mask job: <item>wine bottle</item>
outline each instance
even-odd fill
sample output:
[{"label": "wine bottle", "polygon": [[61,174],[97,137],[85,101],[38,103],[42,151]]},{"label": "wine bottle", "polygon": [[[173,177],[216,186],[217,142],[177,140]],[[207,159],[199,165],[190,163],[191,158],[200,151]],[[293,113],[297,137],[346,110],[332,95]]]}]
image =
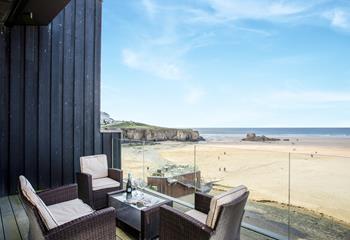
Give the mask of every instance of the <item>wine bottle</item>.
[{"label": "wine bottle", "polygon": [[128,173],[128,178],[127,182],[126,187],[127,198],[130,198],[132,195],[132,188],[131,179],[131,175],[132,174]]}]

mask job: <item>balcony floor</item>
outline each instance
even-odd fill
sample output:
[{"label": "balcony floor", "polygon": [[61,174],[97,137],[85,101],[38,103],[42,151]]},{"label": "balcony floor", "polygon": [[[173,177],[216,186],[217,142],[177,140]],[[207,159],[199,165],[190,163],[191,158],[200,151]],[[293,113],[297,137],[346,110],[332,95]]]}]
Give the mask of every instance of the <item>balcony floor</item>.
[{"label": "balcony floor", "polygon": [[[28,232],[29,226],[28,219],[24,210],[22,203],[17,195],[11,195],[13,196],[4,197],[0,198],[0,240],[28,240]],[[262,240],[267,238],[261,236],[255,233],[249,231],[245,229],[242,229],[241,236],[241,240]],[[127,240],[132,239],[119,229],[116,229],[117,240]]]}]

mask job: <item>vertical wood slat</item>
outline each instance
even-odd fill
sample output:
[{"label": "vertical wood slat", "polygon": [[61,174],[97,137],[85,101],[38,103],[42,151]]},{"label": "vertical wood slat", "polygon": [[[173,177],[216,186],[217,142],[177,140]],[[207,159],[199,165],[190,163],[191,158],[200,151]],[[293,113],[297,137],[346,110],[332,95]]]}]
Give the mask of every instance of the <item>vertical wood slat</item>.
[{"label": "vertical wood slat", "polygon": [[11,29],[10,67],[10,112],[9,116],[10,120],[10,125],[9,160],[9,187],[11,191],[16,190],[18,176],[24,173],[24,98],[24,27],[20,26],[16,26]]},{"label": "vertical wood slat", "polygon": [[38,82],[39,86],[38,95],[38,165],[40,166],[39,170],[38,179],[38,185],[39,189],[45,189],[51,187],[50,176],[50,164],[51,160],[50,151],[50,145],[51,141],[50,134],[51,130],[50,126],[51,122],[50,118],[51,114],[50,110],[51,108],[51,98],[50,100],[51,85],[51,23],[47,26],[40,27],[39,32],[39,75]]},{"label": "vertical wood slat", "polygon": [[9,117],[8,119],[9,111],[9,46],[8,42],[9,38],[9,32],[5,32],[0,35],[0,90],[1,88],[0,95],[0,160],[0,196],[5,195],[8,190],[8,183],[7,179],[8,175],[8,159],[9,155],[8,151],[9,131]]},{"label": "vertical wood slat", "polygon": [[38,34],[37,27],[31,26],[26,27],[25,34],[25,63],[24,80],[25,84],[24,103],[24,141],[25,139],[24,146],[25,175],[29,180],[35,189],[37,187],[38,166],[37,157],[37,153],[38,119],[38,55],[37,51],[38,45]]},{"label": "vertical wood slat", "polygon": [[63,26],[64,12],[62,12],[52,21],[52,44],[51,67],[51,134],[51,185],[54,187],[62,185],[62,117],[62,87],[63,59]]},{"label": "vertical wood slat", "polygon": [[93,139],[94,135],[94,116],[93,112],[94,106],[94,84],[93,80],[94,76],[94,27],[95,15],[94,6],[94,0],[86,0],[85,3],[85,63],[85,80],[84,103],[84,151],[84,155],[92,155],[94,152],[94,143]]},{"label": "vertical wood slat", "polygon": [[74,73],[74,172],[79,172],[80,168],[79,157],[83,155],[84,147],[84,117],[83,113],[84,105],[84,60],[84,40],[85,30],[84,26],[85,20],[85,0],[76,0],[75,3],[75,20],[76,18],[75,27],[76,30],[75,35],[76,36],[75,41],[74,66],[75,64]]},{"label": "vertical wood slat", "polygon": [[73,131],[74,133],[73,124],[73,104],[74,88],[72,87],[74,83],[74,17],[74,13],[75,7],[74,2],[70,2],[65,9],[64,20],[64,47],[63,52],[64,56],[63,61],[63,147],[63,184],[68,184],[74,181],[74,177],[73,144],[74,146],[73,137]]},{"label": "vertical wood slat", "polygon": [[100,108],[101,100],[100,102],[101,93],[100,95],[101,83],[101,40],[102,18],[102,1],[98,0],[99,1],[95,1],[95,36],[94,45],[95,43],[94,50],[95,48],[94,59],[95,63],[94,64],[94,141],[95,139],[94,145],[94,149],[95,153],[101,153],[102,149],[100,129]]}]

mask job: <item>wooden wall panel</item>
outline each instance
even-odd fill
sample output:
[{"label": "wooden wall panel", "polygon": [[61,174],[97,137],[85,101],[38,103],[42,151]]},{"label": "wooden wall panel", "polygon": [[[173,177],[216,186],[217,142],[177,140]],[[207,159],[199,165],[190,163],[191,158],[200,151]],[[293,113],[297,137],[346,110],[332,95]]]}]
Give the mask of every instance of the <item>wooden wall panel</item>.
[{"label": "wooden wall panel", "polygon": [[40,166],[40,170],[38,176],[38,189],[45,189],[51,186],[51,180],[50,176],[51,166],[51,123],[51,100],[50,96],[51,92],[51,25],[39,28],[39,43],[38,45],[39,49],[38,55],[39,59],[38,61],[40,67],[38,73],[38,142],[38,165]]},{"label": "wooden wall panel", "polygon": [[74,146],[73,138],[74,126],[73,128],[74,113],[73,109],[74,107],[73,101],[74,97],[74,88],[71,86],[74,86],[74,37],[75,39],[74,22],[75,6],[74,2],[70,2],[66,8],[64,13],[64,47],[63,52],[64,56],[63,61],[63,130],[64,128],[63,135],[63,184],[70,183],[74,181],[74,163],[73,144]]},{"label": "wooden wall panel", "polygon": [[62,123],[62,110],[63,96],[62,92],[63,84],[63,32],[64,12],[62,12],[52,21],[52,36],[51,73],[51,141],[51,183],[53,187],[58,186],[62,184],[62,145],[63,138],[62,130],[63,132]]},{"label": "wooden wall panel", "polygon": [[8,189],[8,161],[5,161],[8,159],[9,151],[8,153],[9,129],[9,80],[8,82],[9,76],[9,33],[0,34],[0,90],[0,138],[0,196],[5,194]]},{"label": "wooden wall panel", "polygon": [[101,46],[101,40],[102,18],[102,2],[96,0],[95,13],[95,37],[94,41],[95,47],[94,46],[95,51],[94,62],[94,115],[94,138],[95,142],[94,144],[95,148],[95,152],[102,152],[102,147],[101,138],[99,137],[100,133],[100,115],[101,93],[100,88],[101,90]]},{"label": "wooden wall panel", "polygon": [[[101,47],[101,17],[102,5],[101,0],[72,0],[60,14],[47,26],[15,26],[0,35],[0,127],[1,131],[0,142],[1,151],[0,174],[0,196],[16,192],[19,174],[25,174],[36,189],[44,189],[74,182],[76,173],[80,170],[79,157],[88,154],[98,154],[102,152],[102,137],[100,133],[100,80]],[[111,155],[110,143],[106,142],[105,150]]]},{"label": "wooden wall panel", "polygon": [[37,152],[38,148],[38,134],[37,136],[38,128],[38,59],[38,30],[36,26],[32,26],[25,29],[25,49],[24,84],[24,153],[25,169],[24,173],[34,186],[37,186],[38,166],[38,156]]},{"label": "wooden wall panel", "polygon": [[85,127],[84,131],[85,135],[84,140],[85,140],[84,147],[84,155],[91,155],[94,151],[94,120],[94,82],[94,38],[95,40],[94,32],[95,12],[94,10],[95,6],[93,0],[86,0],[85,3],[85,63],[85,80],[84,103],[84,115]]},{"label": "wooden wall panel", "polygon": [[24,57],[25,49],[25,28],[21,26],[16,26],[11,29],[10,44],[10,75],[9,79],[10,87],[9,98],[10,104],[9,123],[10,121],[9,131],[9,159],[8,163],[9,185],[9,190],[12,191],[16,190],[18,176],[24,173],[25,164],[24,159],[24,132],[24,122],[25,116],[24,105],[25,95],[24,86],[25,88],[24,79],[24,63],[25,55]]},{"label": "wooden wall panel", "polygon": [[[73,134],[74,144],[74,172],[78,172],[80,167],[79,158],[80,156],[84,155],[84,95],[84,44],[85,42],[83,37],[75,37],[74,64],[75,68],[74,73],[74,130]],[[85,0],[75,0],[75,36],[84,36],[85,30],[84,26],[85,20]]]}]

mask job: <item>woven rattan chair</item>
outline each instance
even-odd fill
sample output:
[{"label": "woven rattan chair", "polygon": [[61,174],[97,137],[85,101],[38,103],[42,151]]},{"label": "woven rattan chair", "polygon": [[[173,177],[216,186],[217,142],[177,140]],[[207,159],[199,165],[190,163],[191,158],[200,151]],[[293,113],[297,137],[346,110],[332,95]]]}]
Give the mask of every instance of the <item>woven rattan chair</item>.
[{"label": "woven rattan chair", "polygon": [[212,197],[206,194],[200,193],[195,193],[195,209],[184,213],[168,206],[162,206],[160,210],[160,240],[188,240],[192,239],[201,240],[239,240],[241,223],[244,213],[244,209],[249,193],[244,186],[239,186],[241,187],[232,190],[227,193],[218,196]]},{"label": "woven rattan chair", "polygon": [[80,200],[81,199],[95,209],[100,209],[108,207],[108,200],[107,193],[110,192],[119,190],[123,188],[123,171],[118,169],[108,168],[106,155],[95,155],[91,156],[80,157],[80,162],[81,172],[77,174],[78,192]]},{"label": "woven rattan chair", "polygon": [[[19,196],[24,205],[25,210],[29,220],[29,231],[28,240],[44,240],[48,239],[53,240],[116,240],[115,211],[113,208],[107,208],[99,211],[95,211],[78,199],[77,185],[73,184],[41,192],[36,194],[34,190],[33,196],[35,195],[38,201],[48,209],[49,209],[49,216],[54,218],[57,225],[52,228],[48,227],[41,211],[42,209],[36,205],[33,205],[32,201],[24,191],[22,190],[23,182],[19,181]],[[63,212],[71,220],[62,224],[62,216],[59,214]],[[71,213],[76,211],[80,217],[75,218]],[[85,213],[76,210],[85,209]]]}]

